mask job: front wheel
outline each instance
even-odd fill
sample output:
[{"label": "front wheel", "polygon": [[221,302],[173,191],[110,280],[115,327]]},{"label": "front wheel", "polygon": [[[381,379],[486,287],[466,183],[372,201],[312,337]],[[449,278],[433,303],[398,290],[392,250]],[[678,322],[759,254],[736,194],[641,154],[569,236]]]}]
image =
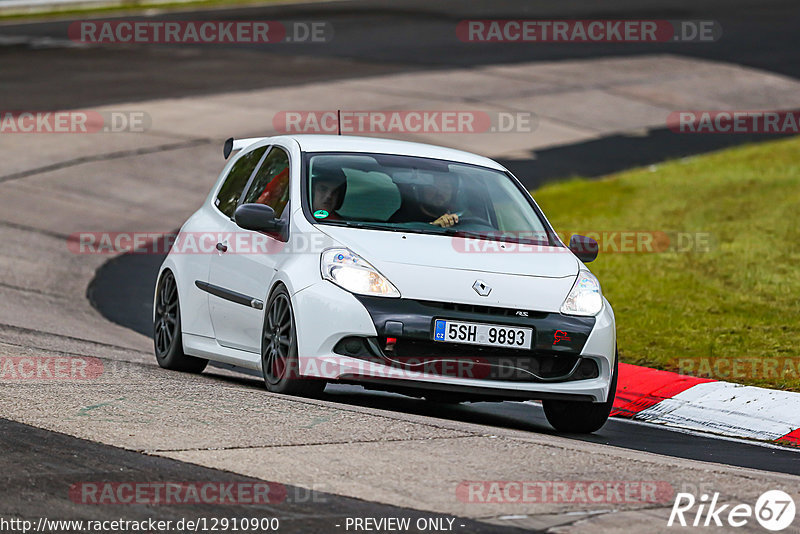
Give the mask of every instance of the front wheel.
[{"label": "front wheel", "polygon": [[544,400],[542,403],[545,415],[549,423],[559,432],[572,433],[591,433],[600,429],[606,422],[612,409],[617,385],[618,373],[618,352],[615,356],[615,361],[609,393],[606,402],[600,403],[577,401]]},{"label": "front wheel", "polygon": [[305,379],[300,377],[296,330],[291,301],[288,293],[282,285],[273,294],[269,300],[263,326],[261,354],[262,372],[267,389],[271,392],[285,394],[305,396],[315,396],[322,392],[326,384],[323,379]]},{"label": "front wheel", "polygon": [[158,364],[163,368],[179,371],[198,373],[202,372],[206,367],[208,360],[185,355],[183,351],[180,310],[176,280],[171,271],[165,271],[158,285],[156,296],[154,330],[153,334],[156,359]]}]

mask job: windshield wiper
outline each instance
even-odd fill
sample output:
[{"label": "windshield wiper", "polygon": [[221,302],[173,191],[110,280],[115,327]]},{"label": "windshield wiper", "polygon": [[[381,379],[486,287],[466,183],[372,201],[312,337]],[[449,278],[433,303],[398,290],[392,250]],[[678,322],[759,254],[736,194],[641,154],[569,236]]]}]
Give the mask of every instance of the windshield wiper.
[{"label": "windshield wiper", "polygon": [[507,236],[486,234],[473,231],[461,230],[454,228],[443,228],[432,224],[427,228],[412,228],[401,226],[390,225],[377,222],[351,221],[327,221],[327,224],[348,227],[381,230],[403,233],[410,233],[426,235],[441,235],[453,237],[469,238],[510,243],[543,246],[554,246],[547,242],[521,239],[517,239]]},{"label": "windshield wiper", "polygon": [[369,229],[384,230],[395,232],[410,233],[429,233],[427,232],[415,229],[411,229],[395,226],[391,226],[380,223],[376,223],[355,221],[336,221],[336,223],[340,223],[345,226],[349,227]]},{"label": "windshield wiper", "polygon": [[541,246],[554,246],[545,241],[522,239],[516,239],[510,236],[496,235],[488,234],[472,231],[461,230],[454,228],[446,228],[444,234],[450,236],[455,237],[470,238],[508,243]]}]

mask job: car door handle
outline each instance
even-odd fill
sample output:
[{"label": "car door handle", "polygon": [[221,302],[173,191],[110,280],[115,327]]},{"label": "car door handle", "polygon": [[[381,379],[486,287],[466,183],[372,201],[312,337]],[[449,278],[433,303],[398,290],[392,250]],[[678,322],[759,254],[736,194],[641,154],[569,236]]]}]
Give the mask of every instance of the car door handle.
[{"label": "car door handle", "polygon": [[217,243],[216,245],[216,249],[221,252],[225,253],[228,249],[227,245],[226,245],[222,243]]}]

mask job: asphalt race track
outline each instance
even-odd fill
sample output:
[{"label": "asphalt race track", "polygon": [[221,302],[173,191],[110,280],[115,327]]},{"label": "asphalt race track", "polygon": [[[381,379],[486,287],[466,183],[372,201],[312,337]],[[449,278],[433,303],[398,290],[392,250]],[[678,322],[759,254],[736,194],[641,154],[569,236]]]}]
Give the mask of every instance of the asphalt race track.
[{"label": "asphalt race track", "polygon": [[[106,104],[294,85],[391,73],[524,62],[604,57],[622,57],[662,53],[733,63],[800,78],[794,46],[800,15],[792,1],[757,2],[693,1],[650,3],[633,7],[622,1],[605,2],[599,12],[595,2],[537,2],[535,12],[525,1],[481,2],[359,1],[254,7],[232,10],[158,15],[162,20],[271,20],[325,20],[337,28],[330,43],[237,46],[205,45],[202,53],[193,46],[135,46],[76,48],[65,39],[70,21],[6,24],[1,30],[7,46],[0,46],[0,65],[4,74],[3,101],[6,109],[72,109]],[[458,21],[472,17],[506,18],[535,17],[567,18],[657,18],[718,21],[724,29],[724,38],[713,44],[681,43],[632,44],[602,43],[585,46],[544,43],[531,47],[500,43],[464,45],[450,30]],[[577,175],[597,176],[632,167],[767,139],[770,135],[711,135],[677,138],[667,130],[652,129],[642,135],[617,135],[538,152],[535,159],[499,159],[532,188],[547,180]],[[147,17],[118,17],[127,20],[147,20]]]},{"label": "asphalt race track", "polygon": [[[554,0],[532,4],[523,0],[477,2],[404,0],[358,1],[300,5],[268,6],[190,14],[192,20],[326,20],[336,29],[331,43],[309,44],[252,45],[246,49],[218,46],[203,53],[183,47],[134,47],[60,50],[58,43],[65,41],[69,21],[3,26],[3,34],[13,45],[4,47],[0,55],[5,81],[4,99],[9,109],[78,107],[115,102],[128,102],[173,96],[178,97],[361,76],[378,73],[538,61],[667,53],[738,64],[800,78],[800,66],[796,60],[796,30],[800,17],[796,4],[789,0],[758,2],[720,0],[631,3],[618,0],[603,3],[601,10],[594,1],[582,0],[565,5]],[[680,19],[718,21],[723,28],[723,38],[709,47],[691,43],[630,44],[600,43],[588,46],[543,43],[531,48],[514,44],[461,44],[451,29],[458,21],[471,18],[516,18]],[[165,20],[186,20],[190,13],[158,15]],[[165,66],[173,65],[180,60],[180,70],[165,77]],[[35,47],[19,55],[19,48]],[[56,79],[60,91],[52,91]]]},{"label": "asphalt race track", "polygon": [[[64,490],[77,481],[76,475],[83,472],[97,480],[126,482],[131,476],[165,483],[177,481],[222,481],[226,483],[257,484],[259,480],[227,474],[178,461],[144,455],[0,419],[0,441],[5,458],[16,460],[17,469],[4,470],[4,485],[3,514],[26,516],[31,502],[36,502],[53,517],[83,518],[76,503],[64,499]],[[333,524],[344,523],[346,517],[361,516],[410,517],[412,521],[429,516],[416,510],[405,509],[288,486],[283,488],[275,504],[221,504],[211,508],[207,505],[166,505],[158,508],[158,519],[176,522],[183,518],[211,516],[226,517],[247,517],[260,516],[280,519],[281,531],[321,533],[330,532]],[[118,519],[121,515],[132,520],[145,520],[153,516],[153,510],[143,506],[95,506],[85,518],[100,521]],[[462,532],[525,532],[519,529],[487,525],[471,520],[458,518],[458,524]]]},{"label": "asphalt race track", "polygon": [[[609,2],[481,2],[363,1],[359,0],[150,15],[169,20],[326,20],[336,29],[332,42],[317,45],[213,46],[77,46],[66,38],[69,20],[0,23],[0,110],[142,109],[153,118],[153,129],[142,134],[0,136],[0,240],[0,356],[15,358],[87,358],[105,370],[95,381],[0,381],[0,518],[127,519],[206,517],[279,517],[282,532],[346,532],[345,521],[355,517],[451,518],[458,532],[523,532],[664,531],[672,502],[575,505],[567,503],[479,504],[459,500],[453,490],[465,480],[659,480],[677,491],[719,491],[729,502],[751,502],[766,490],[779,488],[797,495],[800,451],[615,419],[591,436],[557,435],[535,403],[442,404],[345,385],[329,385],[322,399],[296,399],[267,393],[259,379],[215,367],[196,377],[157,368],[150,338],[153,285],[162,254],[79,255],[70,251],[71,233],[83,231],[174,231],[201,202],[221,167],[221,139],[272,132],[271,115],[284,109],[445,108],[450,102],[492,110],[534,110],[542,119],[533,136],[407,137],[485,153],[507,165],[529,187],[579,174],[588,177],[777,137],[762,135],[677,136],[664,126],[663,116],[680,106],[762,108],[775,101],[784,109],[800,109],[800,9],[796,2],[695,1]],[[724,36],[716,43],[596,44],[464,44],[454,37],[453,26],[465,18],[650,18],[718,21]],[[108,483],[217,481],[229,483],[276,482],[287,496],[275,504],[90,505],[70,493],[70,486],[90,481]]]}]

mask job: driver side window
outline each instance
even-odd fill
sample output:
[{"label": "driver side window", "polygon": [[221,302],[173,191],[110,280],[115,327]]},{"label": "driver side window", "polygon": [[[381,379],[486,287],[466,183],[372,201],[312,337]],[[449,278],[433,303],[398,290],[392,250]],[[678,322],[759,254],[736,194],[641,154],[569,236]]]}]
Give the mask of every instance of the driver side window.
[{"label": "driver side window", "polygon": [[276,216],[280,218],[289,200],[289,156],[281,147],[274,146],[270,151],[257,172],[244,198],[242,203],[257,203],[267,205],[273,208]]},{"label": "driver side window", "polygon": [[261,147],[241,156],[234,164],[220,189],[214,202],[217,208],[228,217],[232,217],[243,190],[260,160],[264,154],[267,147]]}]

